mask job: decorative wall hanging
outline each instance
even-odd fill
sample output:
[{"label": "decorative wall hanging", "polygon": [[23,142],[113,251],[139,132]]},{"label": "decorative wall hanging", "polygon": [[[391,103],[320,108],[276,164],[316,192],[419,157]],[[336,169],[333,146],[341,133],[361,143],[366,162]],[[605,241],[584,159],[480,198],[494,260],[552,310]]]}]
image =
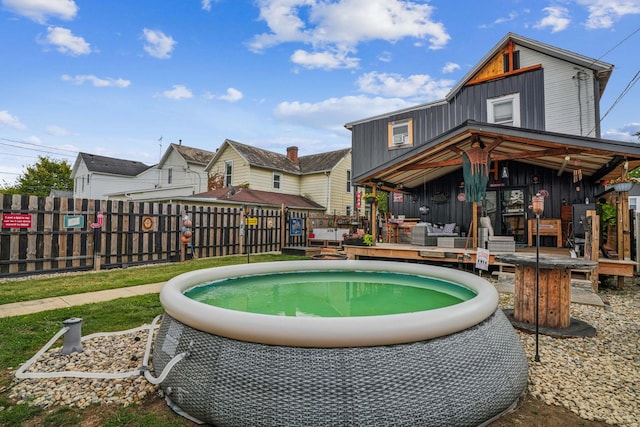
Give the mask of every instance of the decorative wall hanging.
[{"label": "decorative wall hanging", "polygon": [[431,198],[432,202],[436,204],[443,204],[448,202],[448,195],[447,195],[442,192],[439,192],[434,194]]},{"label": "decorative wall hanging", "polygon": [[463,174],[465,185],[466,202],[480,202],[485,198],[487,184],[489,179],[490,162],[489,153],[482,142],[478,140],[476,136],[471,145],[471,148],[462,153],[463,169]]}]

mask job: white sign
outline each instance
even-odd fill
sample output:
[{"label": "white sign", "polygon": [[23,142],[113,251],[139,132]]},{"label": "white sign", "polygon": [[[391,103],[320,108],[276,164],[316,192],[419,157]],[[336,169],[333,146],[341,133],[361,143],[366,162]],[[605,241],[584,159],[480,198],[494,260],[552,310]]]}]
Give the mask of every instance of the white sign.
[{"label": "white sign", "polygon": [[476,265],[475,263],[476,268],[487,271],[489,267],[489,262],[490,254],[489,250],[480,248],[478,248],[476,252]]}]

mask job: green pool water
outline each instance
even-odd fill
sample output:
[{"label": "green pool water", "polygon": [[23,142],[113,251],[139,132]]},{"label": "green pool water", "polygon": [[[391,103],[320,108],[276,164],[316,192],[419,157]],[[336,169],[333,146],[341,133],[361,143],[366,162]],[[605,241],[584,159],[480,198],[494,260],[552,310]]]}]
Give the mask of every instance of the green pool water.
[{"label": "green pool water", "polygon": [[311,271],[245,276],[199,285],[185,292],[185,295],[195,300],[218,307],[240,311],[270,315],[300,317],[346,317],[371,316],[417,312],[450,306],[472,298],[476,295],[472,290],[453,283],[433,278],[412,275],[393,273],[353,271]]}]

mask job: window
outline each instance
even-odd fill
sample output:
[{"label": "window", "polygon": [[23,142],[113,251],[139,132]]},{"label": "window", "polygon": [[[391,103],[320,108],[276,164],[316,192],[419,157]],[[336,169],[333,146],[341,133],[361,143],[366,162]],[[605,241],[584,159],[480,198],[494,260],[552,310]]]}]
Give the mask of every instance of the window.
[{"label": "window", "polygon": [[85,189],[85,178],[86,177],[82,176],[82,191],[86,190]]},{"label": "window", "polygon": [[350,217],[352,214],[352,206],[350,205],[346,205],[345,209],[346,209],[345,215]]},{"label": "window", "polygon": [[273,172],[273,188],[276,189],[280,189],[281,187],[281,178],[282,178],[281,174]]},{"label": "window", "polygon": [[520,127],[520,110],[519,95],[517,93],[501,97],[489,99],[487,101],[487,122],[491,123],[507,125],[516,127]]},{"label": "window", "polygon": [[391,149],[411,147],[413,144],[413,138],[412,119],[407,119],[405,120],[390,122],[388,126],[388,147]]},{"label": "window", "polygon": [[351,193],[352,191],[351,175],[351,171],[352,170],[348,169],[346,171],[346,176],[347,180],[346,185],[346,192]]},{"label": "window", "polygon": [[172,168],[168,168],[167,173],[167,182],[168,184],[172,184],[172,178],[173,172]]},{"label": "window", "polygon": [[225,170],[224,183],[225,187],[228,187],[232,185],[233,160],[228,160],[226,161],[225,162]]}]

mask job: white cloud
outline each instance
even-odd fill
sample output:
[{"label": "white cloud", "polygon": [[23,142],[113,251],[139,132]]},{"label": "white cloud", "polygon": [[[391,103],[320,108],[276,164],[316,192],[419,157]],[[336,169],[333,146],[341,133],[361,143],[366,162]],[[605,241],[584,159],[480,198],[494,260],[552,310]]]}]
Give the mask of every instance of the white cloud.
[{"label": "white cloud", "polygon": [[[341,0],[333,2],[318,2],[311,0],[259,0],[260,18],[270,27],[270,32],[256,35],[249,44],[250,49],[257,52],[282,43],[291,42],[299,42],[311,45],[314,49],[342,52],[351,52],[359,43],[372,40],[386,40],[392,42],[409,37],[428,40],[430,49],[439,49],[444,47],[450,38],[443,24],[432,20],[434,8],[430,5],[401,0]],[[314,54],[306,54],[302,59],[294,54],[293,59],[304,60]],[[343,67],[343,62],[337,62]]]},{"label": "white cloud", "polygon": [[64,136],[69,136],[71,133],[66,129],[62,127],[55,125],[51,125],[46,127],[46,133],[53,136],[59,136],[57,137]]},{"label": "white cloud", "polygon": [[381,52],[377,57],[377,58],[380,62],[384,62],[387,63],[392,61],[392,57],[393,57],[392,53],[388,51],[383,51],[385,52]]},{"label": "white cloud", "polygon": [[361,95],[327,99],[317,103],[311,103],[294,101],[280,103],[274,111],[275,117],[282,120],[319,129],[344,130],[344,123],[351,121],[409,107],[416,105],[399,98],[369,97]]},{"label": "white cloud", "polygon": [[455,83],[455,81],[446,79],[440,80],[435,80],[428,75],[412,75],[405,78],[398,74],[370,72],[360,76],[357,83],[361,92],[385,96],[416,99],[417,97],[423,101],[431,101],[444,98],[451,88]]},{"label": "white cloud", "polygon": [[193,97],[193,93],[189,89],[183,85],[174,85],[172,90],[164,91],[162,94],[163,97],[170,99],[177,100],[184,99],[188,99]]},{"label": "white cloud", "polygon": [[444,66],[442,70],[443,73],[446,74],[451,73],[461,68],[459,64],[450,62],[447,62]]},{"label": "white cloud", "polygon": [[618,129],[610,129],[604,132],[603,133],[603,138],[608,139],[624,141],[631,142],[640,142],[640,139],[635,134],[640,131],[640,123],[629,123]]},{"label": "white cloud", "polygon": [[296,50],[291,56],[292,62],[309,69],[326,69],[349,68],[357,68],[359,62],[358,58],[348,57],[347,52],[339,53],[332,53],[327,51],[311,53],[303,50]]},{"label": "white cloud", "polygon": [[91,49],[90,44],[85,41],[82,37],[74,36],[69,29],[58,27],[48,27],[46,41],[50,44],[57,46],[57,50],[62,53],[77,56],[91,53]]},{"label": "white cloud", "polygon": [[26,125],[20,122],[19,118],[11,114],[5,110],[0,110],[0,127],[10,127],[18,130],[22,130],[26,129]]},{"label": "white cloud", "polygon": [[636,0],[577,0],[577,3],[587,7],[589,14],[585,26],[589,29],[594,29],[609,28],[613,26],[615,22],[625,15],[640,14],[640,1]]},{"label": "white cloud", "polygon": [[216,100],[214,99],[222,100],[230,102],[236,102],[240,100],[244,97],[244,94],[240,91],[234,88],[229,87],[224,95],[217,95],[213,93],[209,92],[204,93],[203,97],[208,100]]},{"label": "white cloud", "polygon": [[77,6],[73,0],[2,0],[3,6],[17,14],[24,16],[34,21],[42,24],[46,23],[48,17],[54,17],[66,20],[70,20],[74,18],[78,10]]},{"label": "white cloud", "polygon": [[[492,28],[498,25],[510,22],[515,20],[519,16],[518,12],[514,11],[510,11],[507,16],[503,16],[496,19],[490,24],[483,24],[479,25],[479,28],[483,29]],[[525,9],[525,13],[527,12]]]},{"label": "white cloud", "polygon": [[155,58],[164,59],[170,58],[172,52],[177,42],[172,37],[165,35],[162,31],[156,30],[152,30],[145,28],[143,32],[145,42],[144,49],[148,54]]},{"label": "white cloud", "polygon": [[202,8],[203,10],[210,11],[211,9],[211,0],[202,0],[201,2]]},{"label": "white cloud", "polygon": [[68,81],[78,85],[82,85],[86,82],[90,82],[92,84],[97,87],[115,87],[124,88],[128,87],[132,83],[128,80],[120,79],[122,78],[114,79],[109,77],[105,78],[100,78],[94,75],[80,75],[72,76],[68,75],[64,75],[61,77],[63,81]]},{"label": "white cloud", "polygon": [[566,29],[570,23],[570,19],[568,17],[570,11],[566,8],[558,6],[543,7],[543,11],[548,15],[543,18],[534,25],[535,28],[543,29],[550,26],[552,33],[558,32]]},{"label": "white cloud", "polygon": [[224,100],[230,102],[236,102],[242,99],[244,95],[243,94],[242,92],[234,88],[228,88],[226,94],[218,97],[220,98],[218,99]]}]

